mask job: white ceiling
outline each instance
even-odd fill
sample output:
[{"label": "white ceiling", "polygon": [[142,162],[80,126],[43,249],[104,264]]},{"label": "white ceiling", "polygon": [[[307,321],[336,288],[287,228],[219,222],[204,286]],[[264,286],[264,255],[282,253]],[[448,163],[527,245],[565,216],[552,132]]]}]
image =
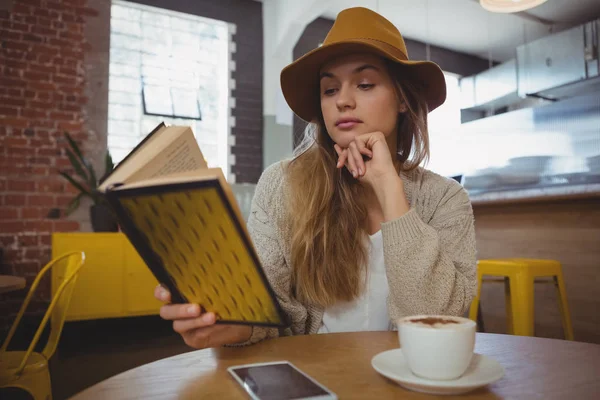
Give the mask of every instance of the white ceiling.
[{"label": "white ceiling", "polygon": [[[475,55],[485,58],[491,57],[494,61],[505,61],[515,57],[515,47],[524,43],[564,29],[600,17],[600,0],[550,0],[538,7],[519,14],[505,14],[491,13],[483,9],[476,0],[347,0],[339,2],[332,2],[333,6],[322,16],[333,20],[342,9],[355,6],[363,6],[379,12],[396,25],[404,37],[457,51]],[[551,21],[555,25],[546,25],[535,18]]]}]

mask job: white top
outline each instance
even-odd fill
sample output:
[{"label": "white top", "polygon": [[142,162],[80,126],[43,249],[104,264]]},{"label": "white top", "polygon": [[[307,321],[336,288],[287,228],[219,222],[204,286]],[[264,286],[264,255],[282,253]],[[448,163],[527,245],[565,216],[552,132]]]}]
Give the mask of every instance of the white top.
[{"label": "white top", "polygon": [[366,290],[360,297],[350,302],[341,303],[326,309],[323,316],[322,324],[318,331],[320,333],[390,330],[390,320],[387,308],[387,301],[389,290],[384,261],[382,232],[379,231],[370,236],[370,245],[368,261]]}]

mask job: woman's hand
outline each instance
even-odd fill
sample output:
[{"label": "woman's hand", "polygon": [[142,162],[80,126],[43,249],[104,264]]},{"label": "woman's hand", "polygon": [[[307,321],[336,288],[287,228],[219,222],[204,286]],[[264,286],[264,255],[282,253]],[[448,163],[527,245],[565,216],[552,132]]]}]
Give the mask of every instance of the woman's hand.
[{"label": "woman's hand", "polygon": [[357,136],[349,145],[347,149],[343,149],[337,144],[333,145],[339,157],[336,168],[346,167],[355,178],[368,184],[374,192],[381,207],[384,217],[384,222],[391,221],[404,215],[411,209],[405,195],[403,183],[397,171],[384,135],[380,131]]},{"label": "woman's hand", "polygon": [[[214,313],[201,313],[200,307],[196,304],[166,304],[160,308],[160,315],[163,319],[173,321],[173,329],[182,336],[185,343],[189,346],[198,349],[217,347],[228,344],[242,343],[246,341],[250,338],[252,331],[251,326],[239,325],[229,325],[215,324],[216,320]],[[170,292],[160,285],[156,287],[154,294],[157,299],[166,303],[171,301]]]},{"label": "woman's hand", "polygon": [[349,144],[348,148],[342,149],[337,143],[334,146],[339,158],[337,164],[337,168],[346,167],[354,177],[369,184],[375,189],[377,185],[392,177],[398,177],[398,175],[388,146],[384,134],[380,132],[374,132],[358,136]]}]

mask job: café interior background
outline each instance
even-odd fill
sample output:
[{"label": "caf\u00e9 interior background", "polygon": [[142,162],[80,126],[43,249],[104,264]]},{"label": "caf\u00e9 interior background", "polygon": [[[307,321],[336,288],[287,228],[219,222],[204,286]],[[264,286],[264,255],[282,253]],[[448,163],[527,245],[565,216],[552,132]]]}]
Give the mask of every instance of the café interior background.
[{"label": "caf\u00e9 interior background", "polygon": [[[191,125],[209,165],[223,168],[247,217],[254,186],[264,168],[291,155],[305,125],[292,115],[279,90],[279,73],[284,66],[322,43],[338,12],[350,6],[364,6],[379,12],[401,29],[411,58],[433,60],[445,71],[448,90],[447,102],[429,116],[431,159],[427,167],[440,174],[460,180],[470,194],[475,214],[479,258],[522,257],[558,259],[563,265],[576,340],[600,343],[600,301],[596,295],[600,274],[600,209],[597,195],[600,191],[600,3],[596,0],[550,0],[528,11],[505,14],[486,11],[476,0],[262,0],[113,0],[12,0],[0,2],[0,274],[25,276],[29,284],[51,254],[52,234],[59,232],[92,232],[87,200],[70,217],[56,216],[74,196],[71,187],[56,171],[68,167],[63,132],[72,132],[97,170],[102,170],[107,148],[117,163],[159,122]],[[555,290],[548,285],[535,288],[536,336],[563,337]],[[505,332],[504,288],[487,284],[481,299],[487,332]],[[0,294],[0,324],[4,333],[12,321],[24,294]],[[96,344],[107,354],[113,346],[134,342],[135,318],[124,318],[123,340],[98,334]],[[65,335],[73,346],[62,362],[83,351],[76,339],[77,322],[65,327]],[[28,315],[35,320],[46,306],[50,290],[47,286]],[[186,351],[174,338],[161,354]],[[116,321],[88,321],[98,333]],[[106,376],[135,361],[105,367]],[[137,349],[138,357],[153,357]]]}]

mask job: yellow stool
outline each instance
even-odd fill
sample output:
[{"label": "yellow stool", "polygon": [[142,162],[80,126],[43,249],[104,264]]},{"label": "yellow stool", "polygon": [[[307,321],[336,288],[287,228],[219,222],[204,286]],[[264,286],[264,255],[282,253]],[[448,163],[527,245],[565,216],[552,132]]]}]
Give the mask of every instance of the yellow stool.
[{"label": "yellow stool", "polygon": [[505,288],[505,299],[508,333],[523,336],[534,336],[534,282],[537,277],[551,277],[556,288],[561,315],[565,338],[573,341],[573,332],[562,271],[561,264],[554,260],[512,258],[510,259],[497,259],[479,260],[477,268],[477,294],[470,307],[469,317],[472,321],[477,321],[481,292],[482,279],[484,275],[504,278]]}]

